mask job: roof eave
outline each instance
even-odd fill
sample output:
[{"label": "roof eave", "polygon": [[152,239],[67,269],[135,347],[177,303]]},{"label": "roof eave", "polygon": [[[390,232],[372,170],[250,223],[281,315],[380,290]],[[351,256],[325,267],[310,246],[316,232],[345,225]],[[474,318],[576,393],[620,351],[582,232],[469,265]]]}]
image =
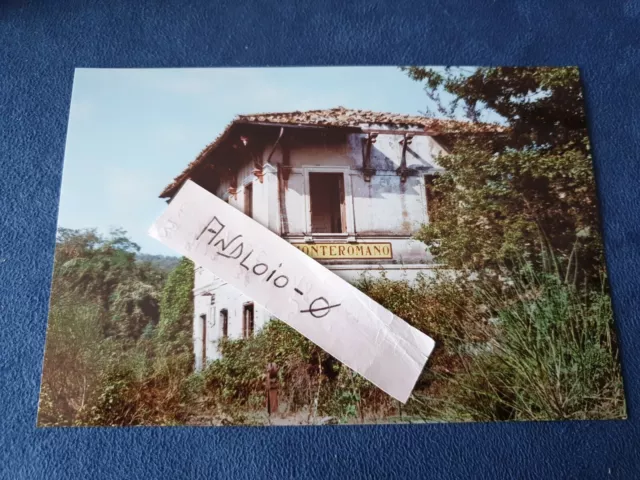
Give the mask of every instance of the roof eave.
[{"label": "roof eave", "polygon": [[[272,122],[264,121],[256,121],[240,116],[231,122],[217,139],[206,147],[191,164],[166,187],[159,196],[159,198],[172,198],[185,181],[189,178],[191,173],[203,164],[206,158],[222,144],[236,125],[253,125],[290,128],[315,129],[317,130],[324,129],[341,129],[356,132],[361,131],[366,132],[372,129],[369,125],[378,125],[380,124],[340,125],[324,125],[300,123]],[[497,126],[480,131],[475,132],[462,128],[459,130],[452,129],[448,131],[437,131],[425,126],[416,125],[412,125],[410,129],[405,127],[407,133],[413,132],[431,136],[470,134],[474,135],[483,134],[498,134],[505,133],[508,129]],[[376,129],[376,131],[385,131]]]},{"label": "roof eave", "polygon": [[230,123],[219,137],[205,148],[191,164],[166,187],[159,196],[159,198],[172,198],[184,182],[188,179],[190,174],[203,163],[205,159],[225,141],[233,128],[238,125],[256,125],[278,127],[320,129],[347,129],[351,131],[361,131],[361,127],[353,126],[317,125],[298,123],[270,122],[259,122],[247,120],[239,117]]}]

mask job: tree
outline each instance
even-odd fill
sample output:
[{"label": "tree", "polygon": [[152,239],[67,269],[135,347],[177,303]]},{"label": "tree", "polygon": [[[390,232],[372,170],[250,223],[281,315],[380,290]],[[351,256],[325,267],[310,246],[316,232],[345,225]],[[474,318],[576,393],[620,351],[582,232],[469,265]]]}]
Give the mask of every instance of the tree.
[{"label": "tree", "polygon": [[148,325],[156,325],[159,318],[159,289],[154,285],[146,283],[137,279],[131,279],[118,284],[112,293],[110,310],[112,313],[111,318],[116,334],[123,338],[138,339]]},{"label": "tree", "polygon": [[[575,67],[556,68],[552,67],[485,67],[469,71],[463,68],[451,68],[441,69],[418,67],[409,67],[404,69],[411,79],[425,83],[425,93],[437,103],[440,113],[449,116],[454,116],[461,103],[463,112],[471,121],[478,121],[482,116],[489,117],[491,112],[503,118],[510,127],[511,147],[535,146],[544,150],[568,146],[588,149],[584,100],[580,81],[579,70]],[[454,98],[446,105],[442,99],[443,91]]]},{"label": "tree", "polygon": [[501,118],[508,128],[506,134],[451,139],[451,152],[439,160],[446,172],[434,181],[435,203],[429,225],[425,226],[418,236],[442,259],[455,267],[476,269],[495,268],[516,259],[530,261],[551,258],[544,253],[552,252],[553,258],[563,264],[568,278],[577,278],[579,263],[581,271],[594,276],[604,267],[596,201],[596,193],[578,70],[574,68],[479,68],[471,72],[460,69],[435,69],[413,67],[405,69],[412,79],[425,83],[426,94],[437,102],[442,102],[443,92],[452,97],[448,105],[440,105],[440,113],[455,115],[461,108],[473,122],[485,117]]},{"label": "tree", "polygon": [[192,348],[190,343],[192,322],[194,313],[193,306],[194,270],[194,264],[188,259],[183,257],[176,268],[170,273],[163,288],[160,306],[161,312],[158,328],[158,338],[164,344],[171,344],[172,348],[176,348],[182,351],[191,352]]},{"label": "tree", "polygon": [[73,294],[80,298],[99,304],[107,315],[103,315],[103,336],[113,335],[136,340],[147,324],[156,325],[159,319],[159,299],[160,289],[166,274],[147,262],[140,263],[135,260],[139,249],[138,245],[131,241],[124,230],[118,229],[112,230],[107,237],[101,235],[94,229],[82,230],[60,229],[57,236],[52,302],[65,295]]},{"label": "tree", "polygon": [[157,324],[159,319],[159,296],[166,274],[148,262],[138,263],[136,257],[139,247],[129,239],[123,230],[114,230],[106,236],[100,235],[95,229],[77,230],[60,228],[57,236],[49,318],[43,372],[39,420],[41,424],[69,424],[78,420],[78,414],[86,414],[104,381],[105,375],[115,366],[125,365],[129,356],[136,357],[135,349],[144,330]]}]

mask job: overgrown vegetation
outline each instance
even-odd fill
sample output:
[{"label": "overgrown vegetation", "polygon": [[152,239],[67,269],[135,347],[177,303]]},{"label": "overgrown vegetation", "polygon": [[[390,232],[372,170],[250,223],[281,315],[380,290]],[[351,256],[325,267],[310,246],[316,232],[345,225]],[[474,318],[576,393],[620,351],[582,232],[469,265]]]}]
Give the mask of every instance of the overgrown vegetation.
[{"label": "overgrown vegetation", "polygon": [[426,420],[526,420],[623,418],[625,414],[621,375],[613,329],[613,318],[609,296],[605,292],[574,287],[555,274],[537,274],[528,264],[506,284],[502,281],[499,289],[487,286],[484,281],[470,282],[474,295],[472,302],[477,308],[462,317],[480,333],[475,339],[454,338],[439,347],[454,357],[453,368],[440,369],[437,361],[425,380],[433,382],[439,394],[433,395],[418,388],[406,410]]},{"label": "overgrown vegetation", "polygon": [[[222,359],[212,362],[202,373],[194,373],[191,339],[193,264],[183,259],[165,282],[158,299],[161,311],[158,320],[152,314],[142,332],[123,339],[119,329],[105,328],[111,315],[122,326],[122,309],[104,310],[99,302],[73,290],[52,299],[39,417],[41,425],[120,425],[205,423],[218,424],[264,424],[270,421],[264,413],[266,365],[274,361],[279,367],[281,416],[297,417],[299,423],[405,422],[528,419],[622,418],[625,414],[621,378],[610,301],[603,282],[599,290],[574,285],[556,272],[537,273],[531,263],[523,263],[513,277],[470,279],[445,272],[433,279],[421,278],[413,284],[366,276],[356,285],[375,300],[435,338],[438,346],[407,405],[402,406],[283,323],[275,319],[250,339],[224,340],[220,345]],[[69,279],[57,273],[53,289],[59,293]],[[130,308],[131,322],[139,326],[141,313]],[[102,265],[103,273],[113,270]]]},{"label": "overgrown vegetation", "polygon": [[125,232],[117,230],[104,238],[91,229],[82,231],[61,229],[58,234],[38,423],[45,425],[111,425],[172,424],[181,420],[184,379],[192,373],[193,361],[191,344],[193,264],[184,258],[168,276],[162,269],[136,259],[138,247],[127,239]]},{"label": "overgrown vegetation", "polygon": [[417,235],[440,260],[451,268],[412,283],[364,276],[356,285],[369,296],[436,340],[437,346],[407,405],[401,405],[281,322],[274,320],[251,338],[221,341],[222,359],[211,362],[203,372],[193,373],[192,339],[194,266],[184,258],[169,271],[172,260],[148,261],[121,230],[103,238],[94,231],[59,230],[39,415],[41,425],[264,424],[275,420],[265,416],[266,364],[277,363],[282,417],[296,419],[290,423],[325,423],[624,418],[625,409],[618,355],[598,222],[595,192],[578,72],[571,68],[482,68],[474,70],[407,68],[410,77],[425,84],[426,94],[438,103],[446,92],[454,101],[438,105],[441,116],[463,111],[475,122],[490,112],[509,128],[502,136],[446,139],[451,153],[438,159],[446,171],[435,180],[429,223]]}]

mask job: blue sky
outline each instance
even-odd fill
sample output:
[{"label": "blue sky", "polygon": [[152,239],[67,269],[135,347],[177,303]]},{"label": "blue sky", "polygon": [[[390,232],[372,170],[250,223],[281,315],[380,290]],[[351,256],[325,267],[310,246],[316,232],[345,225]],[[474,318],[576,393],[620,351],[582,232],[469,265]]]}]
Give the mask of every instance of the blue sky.
[{"label": "blue sky", "polygon": [[421,86],[395,67],[325,67],[318,68],[167,69],[76,69],[67,136],[58,226],[68,228],[96,228],[104,234],[114,227],[124,228],[145,253],[175,255],[175,253],[147,235],[148,228],[167,205],[157,195],[238,114],[331,108],[336,106],[411,114],[423,112],[430,103]]}]

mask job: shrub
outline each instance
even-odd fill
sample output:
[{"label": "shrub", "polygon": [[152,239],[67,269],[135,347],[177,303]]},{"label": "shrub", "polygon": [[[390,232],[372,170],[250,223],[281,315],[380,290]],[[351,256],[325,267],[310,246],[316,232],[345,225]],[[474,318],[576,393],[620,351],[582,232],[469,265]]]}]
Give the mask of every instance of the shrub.
[{"label": "shrub", "polygon": [[285,324],[274,319],[253,337],[248,339],[224,339],[218,344],[223,358],[210,363],[203,373],[202,394],[206,397],[208,405],[222,415],[236,417],[240,409],[249,412],[258,409],[264,409],[266,398],[266,367],[268,363],[276,363],[279,367],[279,398],[289,411],[294,412],[301,407],[310,405],[313,387],[317,383],[318,371],[318,362],[330,357],[311,342]]},{"label": "shrub", "polygon": [[191,398],[185,384],[192,367],[192,356],[181,352],[175,355],[161,355],[150,359],[147,352],[139,346],[113,355],[112,360],[102,373],[94,395],[90,400],[90,407],[78,415],[77,423],[84,425],[102,425],[119,426],[142,425],[171,425],[184,423],[187,416],[186,404]]}]

